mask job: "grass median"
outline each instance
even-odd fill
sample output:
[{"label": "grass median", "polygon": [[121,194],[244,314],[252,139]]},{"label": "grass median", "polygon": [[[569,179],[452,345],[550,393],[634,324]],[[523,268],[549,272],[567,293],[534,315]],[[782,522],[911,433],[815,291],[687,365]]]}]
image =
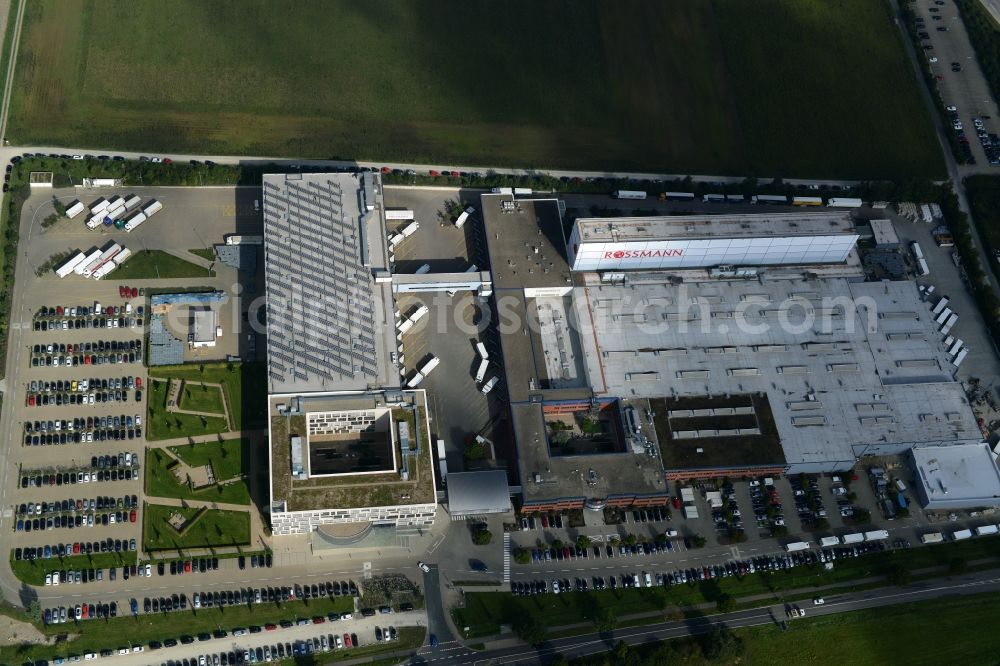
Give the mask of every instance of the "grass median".
[{"label": "grass median", "polygon": [[[244,627],[300,618],[353,611],[353,599],[349,597],[322,598],[309,600],[249,606],[245,605],[154,614],[141,614],[137,617],[125,616],[104,620],[93,620],[42,627],[42,632],[48,636],[71,635],[75,638],[52,645],[25,645],[0,648],[0,663],[21,663],[27,660],[51,659],[55,657],[123,647],[129,645],[144,645],[153,640],[178,639],[184,635],[195,635],[221,628],[229,630],[235,627]],[[348,623],[325,623],[322,629],[331,633],[350,630]],[[275,641],[280,640],[280,629],[272,634]],[[128,612],[127,606],[119,609],[119,613]]]},{"label": "grass median", "polygon": [[12,570],[16,577],[23,582],[35,586],[44,585],[45,574],[57,571],[73,571],[92,568],[97,569],[104,569],[137,564],[137,554],[132,551],[116,553],[100,553],[48,559],[37,559],[32,561],[22,560],[15,560],[12,551],[10,561]]}]

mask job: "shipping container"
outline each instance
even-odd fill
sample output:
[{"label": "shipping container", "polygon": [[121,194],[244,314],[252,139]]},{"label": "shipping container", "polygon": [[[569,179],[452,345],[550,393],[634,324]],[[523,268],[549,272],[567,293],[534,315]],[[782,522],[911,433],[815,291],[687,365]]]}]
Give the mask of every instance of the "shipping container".
[{"label": "shipping container", "polygon": [[130,232],[144,222],[148,217],[140,211],[136,211],[126,222],[124,227],[126,232]]},{"label": "shipping container", "polygon": [[87,221],[86,226],[90,229],[95,229],[102,225],[103,219],[103,215],[98,214],[93,216]]},{"label": "shipping container", "polygon": [[910,245],[911,245],[911,250],[915,258],[920,259],[924,257],[921,247],[917,241],[912,241]]},{"label": "shipping container", "polygon": [[702,196],[703,203],[726,203],[726,196],[721,194],[707,194]]},{"label": "shipping container", "polygon": [[938,315],[949,303],[949,299],[947,296],[943,296],[935,305],[931,312],[935,315]]},{"label": "shipping container", "polygon": [[863,206],[862,199],[858,198],[833,197],[828,200],[827,207],[856,208]]},{"label": "shipping container", "polygon": [[400,232],[403,237],[408,237],[417,231],[419,227],[419,223],[416,221],[414,221],[404,227]]},{"label": "shipping container", "polygon": [[530,188],[520,188],[516,187],[512,189],[515,196],[530,196],[533,194],[533,190]]},{"label": "shipping container", "polygon": [[407,387],[412,388],[416,388],[423,380],[425,376],[418,372],[407,382]]},{"label": "shipping container", "polygon": [[129,248],[125,247],[116,255],[113,260],[116,265],[120,266],[126,262],[131,256],[132,252]]},{"label": "shipping container", "polygon": [[615,190],[612,196],[617,199],[644,200],[648,197],[648,193],[644,191],[626,190]]},{"label": "shipping container", "polygon": [[941,335],[947,335],[948,333],[957,321],[958,315],[953,313],[948,319],[942,327],[941,330]]},{"label": "shipping container", "polygon": [[934,217],[930,207],[928,204],[922,204],[920,208],[921,217],[922,221],[928,224],[933,223]]},{"label": "shipping container", "polygon": [[751,199],[752,204],[783,205],[787,205],[788,201],[788,197],[783,195],[754,195]]},{"label": "shipping container", "polygon": [[951,309],[947,307],[935,317],[935,322],[939,325],[943,325],[952,314],[954,314]]},{"label": "shipping container", "polygon": [[108,206],[108,201],[102,197],[98,199],[93,203],[91,204],[90,209],[91,215],[95,216],[99,214],[105,210]]},{"label": "shipping container", "polygon": [[437,452],[439,459],[445,459],[446,455],[445,447],[445,443],[443,439],[437,439],[436,444]]},{"label": "shipping container", "polygon": [[141,202],[141,198],[138,196],[133,194],[125,200],[125,205],[126,209],[130,211],[137,207]]},{"label": "shipping container", "polygon": [[488,359],[489,356],[484,344],[481,342],[476,342],[476,348],[477,352],[481,359]]},{"label": "shipping container", "polygon": [[940,543],[944,541],[944,537],[942,533],[938,532],[934,532],[921,535],[920,539],[922,543],[927,544]]},{"label": "shipping container", "polygon": [[426,377],[432,371],[439,365],[440,361],[437,357],[432,357],[418,371]]},{"label": "shipping container", "polygon": [[146,216],[148,218],[158,212],[163,208],[162,203],[156,200],[152,200],[144,206],[143,205],[142,211]]},{"label": "shipping container", "polygon": [[86,208],[83,203],[79,201],[76,201],[72,204],[66,208],[66,217],[72,219],[76,217],[83,212]]},{"label": "shipping container", "polygon": [[482,358],[475,377],[476,383],[480,383],[484,380],[486,373],[488,369],[489,363],[488,359]]},{"label": "shipping container", "polygon": [[964,529],[953,532],[951,536],[952,540],[959,541],[971,538],[973,535],[972,531],[968,529]]},{"label": "shipping container", "polygon": [[412,220],[415,216],[413,210],[403,209],[385,209],[385,220]]},{"label": "shipping container", "polygon": [[126,212],[125,208],[124,203],[120,203],[113,208],[109,207],[109,208],[105,213],[105,217],[110,218],[114,221],[120,219]]},{"label": "shipping container", "polygon": [[483,385],[481,392],[486,395],[495,387],[499,380],[499,376],[493,376],[490,380]]},{"label": "shipping container", "polygon": [[743,203],[746,201],[746,197],[743,195],[726,195],[726,203]]},{"label": "shipping container", "polygon": [[889,534],[887,530],[872,530],[864,533],[864,540],[867,542],[885,540],[889,538]]},{"label": "shipping container", "polygon": [[953,362],[956,368],[960,366],[965,359],[968,353],[968,348],[963,348],[956,357]]},{"label": "shipping container", "polygon": [[117,195],[110,198],[107,205],[106,210],[112,210],[120,205],[123,206],[125,205],[125,201],[121,196],[117,196]]},{"label": "shipping container", "polygon": [[87,255],[84,260],[77,265],[74,269],[74,273],[78,275],[83,275],[86,267],[99,258],[101,254],[101,250],[95,250]]},{"label": "shipping container", "polygon": [[226,245],[263,245],[263,235],[243,235],[232,234],[225,236]]},{"label": "shipping container", "polygon": [[975,532],[977,536],[982,536],[995,535],[999,532],[998,528],[996,524],[990,524],[975,528]]},{"label": "shipping container", "polygon": [[408,319],[415,324],[426,315],[430,311],[426,305],[421,305],[410,315]]},{"label": "shipping container", "polygon": [[865,539],[865,535],[862,533],[854,533],[843,536],[843,543],[846,545],[854,544],[863,542]]},{"label": "shipping container", "polygon": [[821,197],[799,196],[795,196],[792,201],[792,205],[797,206],[803,206],[814,207],[823,205],[823,200]]},{"label": "shipping container", "polygon": [[963,343],[962,339],[957,339],[948,349],[948,354],[953,357],[962,349]]},{"label": "shipping container", "polygon": [[794,542],[790,543],[785,546],[787,552],[797,552],[807,550],[810,548],[810,544],[807,542],[803,542]]},{"label": "shipping container", "polygon": [[475,264],[471,264],[470,267],[465,270],[465,273],[474,273],[479,272],[479,267]]},{"label": "shipping container", "polygon": [[493,194],[509,195],[513,195],[513,188],[509,187],[495,187],[491,190]]},{"label": "shipping container", "polygon": [[93,274],[92,277],[98,281],[116,269],[118,265],[112,260],[104,262]]},{"label": "shipping container", "polygon": [[63,262],[55,271],[55,272],[59,278],[64,278],[75,270],[87,257],[82,252],[78,251]]},{"label": "shipping container", "polygon": [[828,547],[840,545],[841,542],[839,538],[835,536],[821,537],[820,544],[823,548]]},{"label": "shipping container", "polygon": [[694,193],[686,192],[666,192],[662,194],[666,200],[671,201],[692,201],[696,198]]}]

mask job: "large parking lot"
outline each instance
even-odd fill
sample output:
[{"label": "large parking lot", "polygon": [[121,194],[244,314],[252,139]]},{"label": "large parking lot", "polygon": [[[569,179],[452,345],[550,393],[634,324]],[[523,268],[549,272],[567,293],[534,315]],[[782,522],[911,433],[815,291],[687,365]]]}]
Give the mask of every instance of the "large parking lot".
[{"label": "large parking lot", "polygon": [[[260,234],[260,216],[254,209],[254,191],[237,188],[138,188],[50,191],[31,196],[22,215],[22,251],[12,312],[10,352],[3,407],[5,470],[3,493],[4,516],[11,531],[9,547],[41,547],[80,543],[106,550],[141,551],[147,374],[144,367],[149,319],[149,289],[208,287],[232,293],[238,281],[237,270],[212,261],[213,277],[118,280],[114,273],[99,281],[75,275],[60,279],[50,271],[37,271],[54,253],[77,249],[87,252],[112,240],[133,249],[132,262],[143,262],[142,249],[163,250],[195,263],[206,261],[187,250],[211,247],[229,233]],[[130,234],[112,227],[86,228],[84,215],[45,227],[40,222],[51,213],[53,195],[65,203],[77,199],[87,205],[101,197],[132,194],[162,202],[163,209]],[[222,323],[231,329],[233,317],[222,317]]]},{"label": "large parking lot", "polygon": [[918,0],[911,5],[918,17],[916,27],[920,40],[918,56],[926,58],[935,77],[935,83],[950,114],[952,125],[948,130],[956,133],[961,139],[967,158],[971,157],[977,165],[999,164],[1000,139],[996,139],[997,121],[993,116],[996,109],[988,83],[982,73],[963,21],[953,0]]}]

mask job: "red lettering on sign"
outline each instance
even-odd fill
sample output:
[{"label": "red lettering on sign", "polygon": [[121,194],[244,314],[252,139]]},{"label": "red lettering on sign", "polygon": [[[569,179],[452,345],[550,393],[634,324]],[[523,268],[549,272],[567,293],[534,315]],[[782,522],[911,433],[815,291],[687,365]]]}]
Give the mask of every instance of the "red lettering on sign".
[{"label": "red lettering on sign", "polygon": [[629,250],[607,251],[603,254],[605,259],[637,259],[650,258],[679,257],[683,255],[683,249],[662,249],[658,250]]}]

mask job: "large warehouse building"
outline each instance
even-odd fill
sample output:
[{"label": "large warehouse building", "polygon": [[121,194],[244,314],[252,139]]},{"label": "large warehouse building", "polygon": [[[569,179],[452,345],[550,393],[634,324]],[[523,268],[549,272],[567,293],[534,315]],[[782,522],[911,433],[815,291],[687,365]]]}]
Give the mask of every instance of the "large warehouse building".
[{"label": "large warehouse building", "polygon": [[846,260],[858,237],[848,212],[811,212],[787,214],[703,215],[674,217],[608,218],[577,219],[567,245],[568,261],[574,271],[619,271],[700,268],[729,265],[736,266],[754,266],[841,263]]},{"label": "large warehouse building", "polygon": [[[577,219],[564,253],[558,248],[562,225],[555,200],[511,201],[510,195],[483,195],[482,206],[501,320],[501,339],[522,483],[522,504],[528,510],[638,506],[666,502],[668,480],[764,474],[833,472],[851,469],[861,457],[980,443],[982,437],[928,304],[913,282],[866,282],[854,245],[858,237],[849,212]],[[503,328],[503,315],[538,325]]]},{"label": "large warehouse building", "polygon": [[276,174],[264,176],[263,193],[265,274],[267,317],[271,523],[275,536],[311,532],[331,543],[348,538],[359,539],[376,526],[418,526],[433,523],[436,511],[436,493],[425,392],[400,390],[400,378],[395,363],[395,329],[391,284],[375,277],[387,273],[389,265],[379,177],[370,174]]}]

